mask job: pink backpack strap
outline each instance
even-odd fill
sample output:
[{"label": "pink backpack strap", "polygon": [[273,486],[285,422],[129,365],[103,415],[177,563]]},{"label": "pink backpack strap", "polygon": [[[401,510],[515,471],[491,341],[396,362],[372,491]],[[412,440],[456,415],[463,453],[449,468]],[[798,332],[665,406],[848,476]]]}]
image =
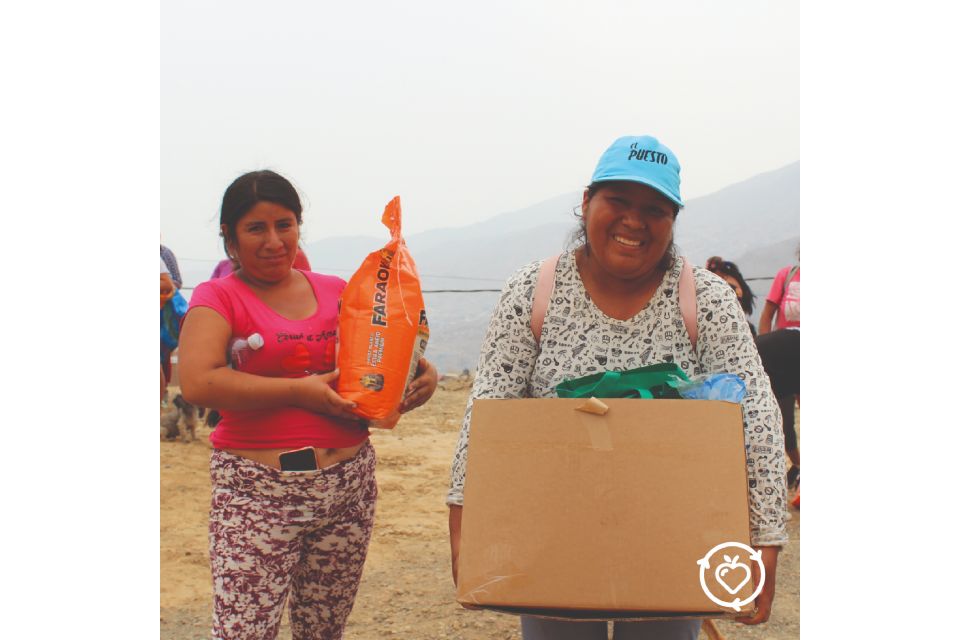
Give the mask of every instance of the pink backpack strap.
[{"label": "pink backpack strap", "polygon": [[682,318],[695,353],[696,351],[698,334],[697,317],[697,305],[695,283],[692,268],[688,259],[681,257],[683,262],[679,282],[679,302]]},{"label": "pink backpack strap", "polygon": [[532,305],[531,328],[535,341],[539,344],[540,338],[545,317],[555,284],[555,271],[560,255],[556,255],[547,259],[542,263],[533,295]]}]

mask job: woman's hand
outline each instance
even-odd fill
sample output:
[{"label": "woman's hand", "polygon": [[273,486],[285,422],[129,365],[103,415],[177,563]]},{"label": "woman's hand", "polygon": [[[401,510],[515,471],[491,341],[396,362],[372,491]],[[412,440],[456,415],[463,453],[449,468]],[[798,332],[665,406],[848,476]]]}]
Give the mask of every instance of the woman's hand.
[{"label": "woman's hand", "polygon": [[[770,616],[775,592],[777,559],[781,547],[769,546],[760,546],[760,550],[765,573],[765,577],[763,589],[756,599],[756,608],[753,614],[749,616],[738,617],[734,621],[748,625],[754,625],[766,623]],[[753,570],[754,584],[756,585],[759,580],[760,572],[756,566]]]},{"label": "woman's hand", "polygon": [[[449,523],[451,554],[452,574],[455,587],[457,586],[458,580],[461,531],[462,515],[462,506],[456,505],[449,505]],[[481,608],[470,604],[460,603],[463,608],[477,610]]]},{"label": "woman's hand", "polygon": [[304,409],[334,417],[355,420],[363,419],[350,412],[357,406],[355,402],[345,400],[329,385],[339,377],[339,370],[337,369],[331,372],[323,374],[316,374],[297,379],[296,398],[295,405]]},{"label": "woman's hand", "polygon": [[415,377],[409,385],[405,396],[400,406],[400,413],[405,413],[422,405],[429,400],[435,391],[438,383],[438,374],[436,369],[426,358],[421,358],[418,363],[417,372]]}]

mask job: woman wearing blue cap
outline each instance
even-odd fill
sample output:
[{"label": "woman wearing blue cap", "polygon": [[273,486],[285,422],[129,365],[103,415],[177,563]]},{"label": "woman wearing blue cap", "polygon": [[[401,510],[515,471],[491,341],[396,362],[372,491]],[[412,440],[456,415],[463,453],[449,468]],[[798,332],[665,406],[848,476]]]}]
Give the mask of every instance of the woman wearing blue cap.
[{"label": "woman wearing blue cap", "polygon": [[[463,495],[472,407],[474,398],[556,397],[555,386],[563,381],[607,370],[624,370],[664,362],[674,362],[688,375],[733,372],[742,378],[748,390],[742,404],[749,470],[751,547],[761,550],[767,577],[754,614],[737,620],[756,625],[770,618],[779,548],[786,542],[782,419],[741,307],[729,284],[705,269],[694,268],[678,255],[673,241],[675,220],[683,204],[679,191],[679,163],[671,150],[651,136],[618,138],[603,155],[583,196],[579,246],[557,257],[524,266],[507,281],[487,332],[453,463],[449,493],[451,545],[454,579],[457,575]],[[567,622],[522,616],[524,640],[607,638],[605,622]],[[647,638],[696,639],[701,620],[616,622],[614,637],[620,640]],[[684,318],[679,301],[681,289],[696,297],[696,314]],[[541,283],[552,281],[552,290]]]}]

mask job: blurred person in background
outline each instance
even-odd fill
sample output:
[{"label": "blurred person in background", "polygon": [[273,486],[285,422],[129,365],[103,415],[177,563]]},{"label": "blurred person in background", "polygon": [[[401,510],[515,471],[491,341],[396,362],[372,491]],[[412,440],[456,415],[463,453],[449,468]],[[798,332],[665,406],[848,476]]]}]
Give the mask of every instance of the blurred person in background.
[{"label": "blurred person in background", "polygon": [[171,354],[177,347],[181,320],[186,311],[187,303],[175,284],[165,261],[161,256],[160,265],[160,346],[161,378],[161,403],[165,400],[167,384],[172,380],[171,363]]},{"label": "blurred person in background", "polygon": [[165,347],[163,339],[163,308],[170,300],[176,290],[171,277],[168,267],[161,254],[160,269],[160,298],[161,320],[160,364],[160,399],[162,403],[166,397],[166,392],[167,382],[169,378],[164,365],[165,359],[169,360],[169,354],[165,353]]},{"label": "blurred person in background", "polygon": [[[799,402],[800,386],[800,254],[799,246],[796,253],[797,264],[780,269],[770,289],[760,321],[760,334],[757,340],[757,345],[777,398],[782,414],[786,451],[792,465],[787,474],[787,482],[790,487],[799,487],[800,456],[795,427],[795,409]],[[776,330],[771,331],[775,319]]]},{"label": "blurred person in background", "polygon": [[719,276],[732,287],[745,314],[752,336],[757,337],[757,331],[750,318],[754,310],[754,302],[756,297],[735,263],[724,260],[717,256],[709,258],[706,266],[709,271]]},{"label": "blurred person in background", "polygon": [[177,289],[181,289],[183,286],[182,278],[177,260],[173,251],[161,243],[160,248],[160,257],[166,267],[172,281]]},{"label": "blurred person in background", "polygon": [[[160,247],[161,269],[161,357],[162,387],[161,398],[165,397],[165,389],[172,376],[172,368],[171,361],[172,353],[175,347],[170,347],[169,335],[170,331],[167,331],[168,339],[165,345],[163,330],[164,323],[163,312],[164,308],[177,290],[181,289],[183,285],[178,263],[174,253],[161,243]],[[168,309],[168,316],[170,316],[170,309]]]},{"label": "blurred person in background", "polygon": [[760,318],[760,335],[770,332],[775,320],[775,330],[800,329],[800,252],[798,247],[796,255],[798,264],[784,267],[778,271],[769,291],[765,305]]}]

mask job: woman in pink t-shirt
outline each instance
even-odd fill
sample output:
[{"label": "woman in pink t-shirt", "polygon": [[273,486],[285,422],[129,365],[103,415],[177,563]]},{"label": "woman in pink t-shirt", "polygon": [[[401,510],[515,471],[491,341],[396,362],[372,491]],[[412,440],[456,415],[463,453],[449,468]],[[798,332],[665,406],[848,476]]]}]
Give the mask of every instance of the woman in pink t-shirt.
[{"label": "woman in pink t-shirt", "polygon": [[[761,318],[757,346],[782,413],[786,452],[791,464],[786,478],[791,487],[799,485],[800,454],[795,428],[795,404],[799,400],[800,384],[800,264],[782,268],[777,274],[769,292]],[[776,329],[771,332],[774,316],[776,320]]]},{"label": "woman in pink t-shirt", "polygon": [[776,329],[800,328],[800,267],[797,265],[792,267],[784,267],[777,274],[772,285],[760,318],[760,334],[770,332],[774,317],[776,317]]},{"label": "woman in pink t-shirt", "polygon": [[[344,280],[294,268],[303,210],[295,188],[284,178],[269,170],[239,176],[224,193],[220,222],[228,255],[240,265],[233,274],[200,284],[193,293],[180,338],[180,373],[182,394],[192,404],[219,409],[222,418],[211,436],[213,448],[210,467],[212,487],[209,531],[214,593],[213,637],[275,637],[288,594],[293,638],[340,638],[355,597],[371,533],[376,499],[375,455],[366,426],[349,413],[354,404],[335,393],[335,354],[338,300]],[[400,411],[408,411],[426,402],[437,387],[436,369],[423,359]],[[314,468],[303,471],[281,470],[280,455],[303,448]]]}]

